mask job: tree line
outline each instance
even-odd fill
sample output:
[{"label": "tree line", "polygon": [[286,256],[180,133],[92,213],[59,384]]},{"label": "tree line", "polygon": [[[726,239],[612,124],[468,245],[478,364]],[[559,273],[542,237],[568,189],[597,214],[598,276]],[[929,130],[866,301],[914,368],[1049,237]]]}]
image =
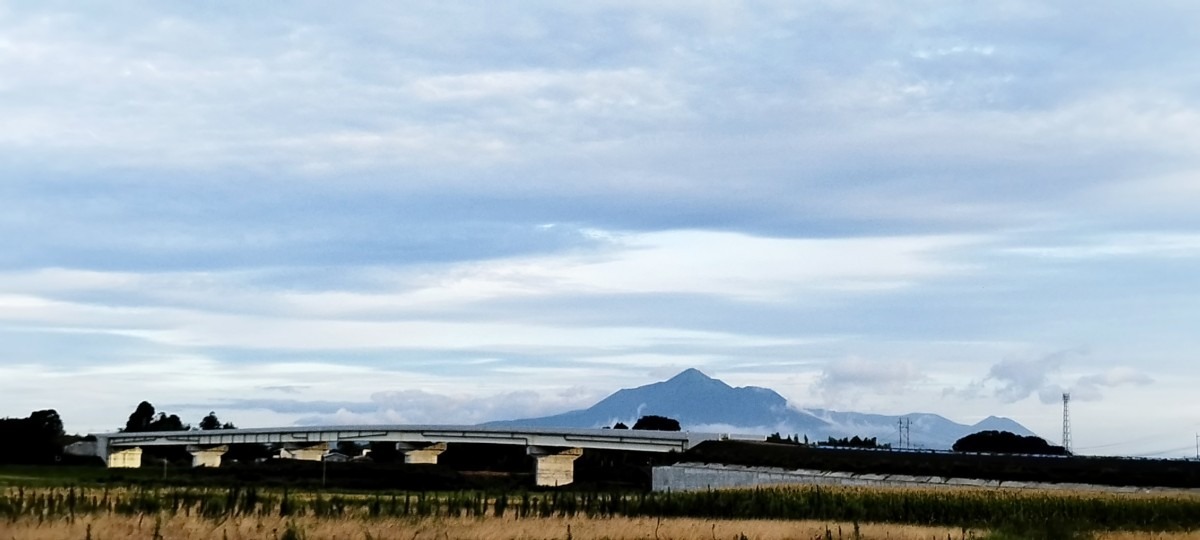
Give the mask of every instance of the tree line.
[{"label": "tree line", "polygon": [[4,418],[0,419],[0,454],[0,463],[31,464],[52,463],[61,459],[62,451],[66,437],[61,419],[55,409],[33,411],[28,418]]},{"label": "tree line", "polygon": [[[187,431],[192,429],[190,425],[183,423],[179,416],[156,411],[155,407],[147,401],[142,401],[128,419],[124,427],[118,430],[124,432]],[[222,423],[214,412],[210,411],[199,423],[199,430],[236,429],[235,425],[231,423]]]},{"label": "tree line", "polygon": [[[55,409],[32,411],[27,418],[0,418],[0,451],[0,464],[49,464],[63,460],[65,446],[87,438],[77,435],[69,435],[65,433],[62,419]],[[191,425],[183,422],[178,415],[159,412],[147,400],[139,404],[119,432],[190,431]],[[222,429],[237,429],[232,423],[220,421],[214,412],[210,412],[197,424],[200,430]],[[187,458],[185,448],[164,448],[151,451],[152,456],[174,460]]]}]

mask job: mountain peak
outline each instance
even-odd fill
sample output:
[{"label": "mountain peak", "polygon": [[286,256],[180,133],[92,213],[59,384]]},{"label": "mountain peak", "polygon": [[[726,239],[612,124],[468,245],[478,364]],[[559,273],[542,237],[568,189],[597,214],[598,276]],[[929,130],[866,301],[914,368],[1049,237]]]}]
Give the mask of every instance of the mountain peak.
[{"label": "mountain peak", "polygon": [[990,416],[971,426],[972,430],[977,431],[991,430],[998,431],[1006,431],[1021,435],[1034,435],[1034,433],[1015,421],[1006,417]]},{"label": "mountain peak", "polygon": [[687,394],[732,390],[733,388],[720,379],[713,378],[695,368],[687,368],[668,380],[653,384],[647,387],[665,388],[675,392]]},{"label": "mountain peak", "polygon": [[687,368],[665,382],[684,382],[688,383],[695,382],[703,382],[714,381],[714,379],[695,368]]}]

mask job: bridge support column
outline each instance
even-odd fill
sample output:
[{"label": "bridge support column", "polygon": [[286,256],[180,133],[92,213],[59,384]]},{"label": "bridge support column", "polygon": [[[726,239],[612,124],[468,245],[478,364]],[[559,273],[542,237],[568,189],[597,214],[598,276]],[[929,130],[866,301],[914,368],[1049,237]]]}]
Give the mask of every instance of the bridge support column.
[{"label": "bridge support column", "polygon": [[574,481],[574,463],[583,453],[583,448],[561,448],[531,446],[527,448],[527,454],[535,457],[535,485],[540,486],[564,486],[570,484]]},{"label": "bridge support column", "polygon": [[412,443],[402,442],[397,444],[397,449],[404,453],[404,462],[407,464],[438,464],[438,458],[447,448],[447,443]]},{"label": "bridge support column", "polygon": [[189,446],[188,451],[192,454],[193,458],[192,467],[209,467],[216,468],[221,466],[222,461],[222,457],[230,448],[226,445],[211,447]]},{"label": "bridge support column", "polygon": [[130,448],[109,448],[104,459],[108,468],[141,468],[142,448],[138,447],[132,447]]},{"label": "bridge support column", "polygon": [[308,461],[322,461],[324,456],[328,450],[328,446],[325,442],[314,445],[299,445],[287,444],[280,452],[280,458]]}]

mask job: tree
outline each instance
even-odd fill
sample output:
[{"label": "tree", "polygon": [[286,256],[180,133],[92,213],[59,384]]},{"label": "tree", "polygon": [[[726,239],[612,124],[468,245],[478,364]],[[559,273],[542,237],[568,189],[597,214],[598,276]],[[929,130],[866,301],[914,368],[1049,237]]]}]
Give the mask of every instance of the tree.
[{"label": "tree", "polygon": [[613,429],[628,430],[629,428],[625,423],[621,422],[617,422],[612,428]]},{"label": "tree", "polygon": [[1055,455],[1071,455],[1062,446],[1052,446],[1043,439],[1035,436],[1022,436],[1006,431],[987,430],[968,435],[956,441],[952,447],[953,451],[962,452],[1034,454]]},{"label": "tree", "polygon": [[184,424],[178,416],[173,414],[169,416],[160,412],[149,425],[147,431],[186,431],[190,430],[190,425]]},{"label": "tree", "polygon": [[[766,442],[785,444],[801,445],[799,435],[783,436],[778,432],[776,432],[766,437]],[[807,444],[807,436],[805,436],[805,444]]]},{"label": "tree", "polygon": [[[863,448],[879,448],[886,449],[891,448],[891,443],[879,444],[876,437],[872,437],[864,438],[856,435],[850,438],[840,438],[828,437],[826,442],[817,442],[817,446],[828,447]],[[807,436],[805,439],[807,445]]]},{"label": "tree", "polygon": [[162,412],[156,413],[154,406],[146,401],[142,401],[130,416],[123,431],[128,432],[178,431],[185,431],[190,430],[190,426],[183,423],[177,415],[168,415]]},{"label": "tree", "polygon": [[142,401],[137,407],[135,411],[130,415],[123,431],[128,432],[138,432],[149,431],[150,424],[154,421],[155,415],[155,409],[153,405],[146,401]]},{"label": "tree", "polygon": [[649,415],[640,417],[632,428],[634,430],[674,431],[681,431],[681,426],[677,420],[657,415]]},{"label": "tree", "polygon": [[220,421],[214,412],[210,411],[210,413],[202,419],[199,425],[199,430],[237,429],[235,425],[229,422],[221,423]]},{"label": "tree", "polygon": [[62,421],[56,410],[49,409],[47,410],[34,411],[29,417],[29,421],[34,431],[43,437],[56,439],[61,437],[65,434]]},{"label": "tree", "polygon": [[0,441],[6,442],[0,446],[0,463],[19,463],[26,464],[51,463],[59,459],[62,453],[64,433],[61,419],[55,409],[33,411],[27,418],[0,418]]}]

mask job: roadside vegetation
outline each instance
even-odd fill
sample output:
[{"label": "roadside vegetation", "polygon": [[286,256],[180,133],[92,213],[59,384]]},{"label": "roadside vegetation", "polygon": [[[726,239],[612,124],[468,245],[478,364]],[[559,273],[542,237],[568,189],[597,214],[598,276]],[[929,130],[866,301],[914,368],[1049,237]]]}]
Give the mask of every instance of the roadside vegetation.
[{"label": "roadside vegetation", "polygon": [[[333,522],[359,528],[350,537],[366,538],[365,533],[383,525],[432,528],[434,523],[457,527],[465,520],[510,528],[514,534],[485,535],[494,538],[575,538],[580,531],[548,530],[548,523],[590,523],[602,521],[619,528],[659,519],[672,523],[699,520],[729,531],[728,524],[749,520],[792,523],[796,527],[829,526],[829,538],[879,537],[863,533],[864,527],[898,539],[887,530],[911,527],[946,538],[1082,538],[1119,532],[1147,534],[1184,534],[1200,529],[1200,497],[1173,495],[1126,495],[966,489],[907,489],[799,487],[678,493],[530,492],[426,492],[350,493],[247,487],[209,488],[132,487],[3,488],[0,492],[0,530],[16,538],[29,538],[15,532],[58,527],[69,537],[91,523],[91,538],[97,538],[100,526],[117,530],[136,521],[144,532],[163,527],[227,534],[245,529],[247,523],[256,523],[254,538],[280,538],[289,526],[299,535],[313,533]],[[605,537],[655,537],[652,530],[638,534],[612,533]],[[776,537],[768,534],[741,532],[749,537]],[[807,538],[826,538],[824,530]],[[539,534],[523,536],[532,526]]]}]

